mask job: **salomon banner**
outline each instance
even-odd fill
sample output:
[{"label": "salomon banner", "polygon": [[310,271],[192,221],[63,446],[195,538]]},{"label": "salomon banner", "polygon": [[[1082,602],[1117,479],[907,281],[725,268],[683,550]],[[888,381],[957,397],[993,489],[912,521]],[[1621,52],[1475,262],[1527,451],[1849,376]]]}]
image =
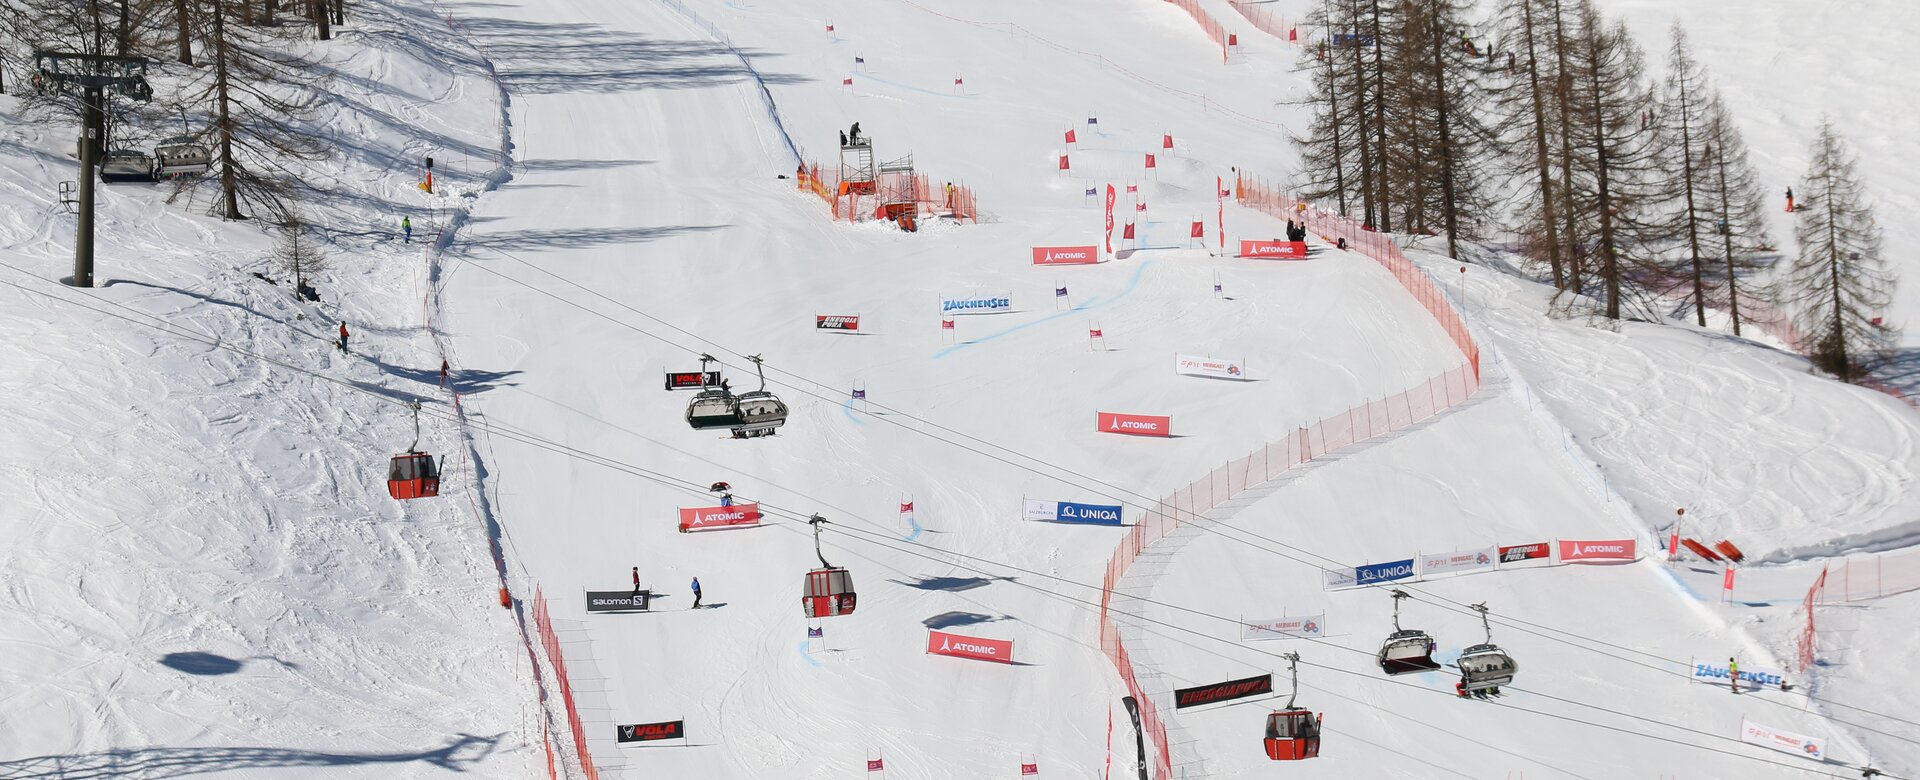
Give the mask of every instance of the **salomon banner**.
[{"label": "salomon banner", "polygon": [[1037,247],[1032,247],[1032,265],[1060,265],[1095,264],[1099,262],[1099,247],[1095,245],[1085,246]]},{"label": "salomon banner", "polygon": [[930,630],[926,653],[1008,663],[1012,663],[1013,641],[979,638]]},{"label": "salomon banner", "polygon": [[1066,502],[1058,502],[1056,521],[1063,523],[1090,524],[1118,526],[1123,525],[1123,505],[1095,505]]},{"label": "salomon banner", "polygon": [[1306,242],[1271,241],[1265,240],[1243,240],[1241,242],[1239,257],[1244,258],[1296,260],[1307,259]]},{"label": "salomon banner", "polygon": [[860,315],[816,315],[816,330],[858,331]]},{"label": "salomon banner", "polygon": [[756,502],[752,504],[741,504],[725,507],[679,508],[679,530],[683,533],[695,530],[728,527],[753,526],[758,525],[762,515]]},{"label": "salomon banner", "polygon": [[[1777,669],[1762,667],[1749,667],[1742,664],[1738,670],[1740,687],[1755,690],[1765,688],[1782,689],[1785,684],[1784,671]],[[1690,676],[1691,681],[1708,683],[1725,687],[1730,685],[1729,679],[1730,667],[1726,662],[1702,661],[1695,659]]]},{"label": "salomon banner", "polygon": [[1419,556],[1421,577],[1432,576],[1438,574],[1448,574],[1495,568],[1496,547],[1488,547],[1483,549]]},{"label": "salomon banner", "polygon": [[1635,539],[1624,540],[1588,541],[1574,541],[1560,540],[1559,545],[1559,558],[1561,562],[1590,561],[1614,561],[1623,560],[1630,561],[1635,559]]},{"label": "salomon banner", "polygon": [[1324,637],[1325,614],[1265,619],[1242,619],[1241,641],[1246,641]]},{"label": "salomon banner", "polygon": [[1174,691],[1175,708],[1180,709],[1271,693],[1272,689],[1272,675],[1268,674],[1255,677],[1246,678],[1190,688],[1178,689]]},{"label": "salomon banner", "polygon": [[1549,559],[1551,552],[1550,543],[1537,543],[1499,547],[1499,560],[1502,564],[1522,562],[1532,560]]},{"label": "salomon banner", "polygon": [[1170,437],[1170,417],[1103,412],[1097,412],[1097,430],[1103,432],[1147,436]]},{"label": "salomon banner", "polygon": [[641,590],[637,596],[631,589],[621,591],[586,591],[587,612],[647,611],[651,591]]},{"label": "salomon banner", "polygon": [[979,295],[955,298],[942,296],[941,311],[943,315],[980,314],[994,314],[1011,312],[1010,292],[998,295]]},{"label": "salomon banner", "polygon": [[1741,741],[1821,761],[1826,760],[1826,740],[1822,739],[1794,734],[1753,722],[1743,717],[1741,727]]},{"label": "salomon banner", "polygon": [[684,720],[666,722],[626,725],[616,725],[616,743],[621,744],[661,740],[680,739],[685,737]]},{"label": "salomon banner", "polygon": [[1355,584],[1362,585],[1412,578],[1415,574],[1414,558],[1397,561],[1359,566],[1354,569]]},{"label": "salomon banner", "polygon": [[698,371],[691,372],[666,372],[665,390],[696,389],[710,385],[718,385],[721,380],[721,372],[717,371],[702,372]]},{"label": "salomon banner", "polygon": [[1242,380],[1247,378],[1244,360],[1237,360],[1176,354],[1176,373],[1183,375]]}]

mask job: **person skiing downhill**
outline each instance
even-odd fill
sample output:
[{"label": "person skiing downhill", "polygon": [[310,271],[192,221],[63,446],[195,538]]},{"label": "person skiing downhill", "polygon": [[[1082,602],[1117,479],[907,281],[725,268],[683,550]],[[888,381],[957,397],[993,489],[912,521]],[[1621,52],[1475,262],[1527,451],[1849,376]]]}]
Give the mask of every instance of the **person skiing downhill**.
[{"label": "person skiing downhill", "polygon": [[695,609],[701,608],[702,591],[700,583],[697,577],[693,577],[691,583],[691,591],[694,597],[692,608]]},{"label": "person skiing downhill", "polygon": [[1737,661],[1731,657],[1729,659],[1729,672],[1730,688],[1733,693],[1739,694],[1739,678]]}]

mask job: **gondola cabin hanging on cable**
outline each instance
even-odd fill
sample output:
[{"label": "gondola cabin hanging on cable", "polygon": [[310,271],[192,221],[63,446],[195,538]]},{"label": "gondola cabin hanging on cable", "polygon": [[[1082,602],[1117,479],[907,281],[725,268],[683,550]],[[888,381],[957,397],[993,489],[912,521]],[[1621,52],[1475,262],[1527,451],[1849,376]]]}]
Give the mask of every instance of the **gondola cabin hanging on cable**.
[{"label": "gondola cabin hanging on cable", "polygon": [[1395,630],[1383,643],[1377,655],[1377,660],[1382,670],[1390,676],[1438,670],[1440,666],[1430,658],[1437,644],[1426,632],[1419,630],[1401,630],[1398,620],[1399,601],[1409,597],[1404,591],[1396,589],[1391,592],[1394,600],[1393,624]]},{"label": "gondola cabin hanging on cable", "polygon": [[813,526],[816,554],[822,565],[806,573],[803,588],[803,610],[807,617],[818,618],[850,614],[855,610],[857,598],[850,573],[847,569],[832,566],[825,560],[820,547],[820,528],[826,521],[820,515],[813,515],[808,522]]},{"label": "gondola cabin hanging on cable", "polygon": [[437,496],[439,487],[439,470],[433,456],[416,450],[419,439],[419,401],[414,401],[410,405],[413,412],[416,433],[414,443],[407,452],[393,457],[390,462],[388,478],[388,489],[393,499],[404,500]]},{"label": "gondola cabin hanging on cable", "polygon": [[1294,701],[1297,696],[1297,653],[1288,653],[1283,656],[1289,660],[1289,669],[1293,679],[1293,686],[1286,707],[1269,713],[1263,745],[1269,759],[1278,761],[1310,759],[1317,757],[1320,747],[1321,723],[1323,717],[1307,709],[1294,706]]},{"label": "gondola cabin hanging on cable", "polygon": [[1488,609],[1483,602],[1469,606],[1481,614],[1487,642],[1466,648],[1456,662],[1462,676],[1455,690],[1462,698],[1471,696],[1483,698],[1490,695],[1498,696],[1500,687],[1509,684],[1517,674],[1518,664],[1510,655],[1492,642]]}]

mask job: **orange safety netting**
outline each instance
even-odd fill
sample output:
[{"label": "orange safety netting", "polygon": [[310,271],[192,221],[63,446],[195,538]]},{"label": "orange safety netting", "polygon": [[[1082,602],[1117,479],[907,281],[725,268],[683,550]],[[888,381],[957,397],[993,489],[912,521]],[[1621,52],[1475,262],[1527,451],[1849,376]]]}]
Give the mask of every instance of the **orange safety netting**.
[{"label": "orange safety netting", "polygon": [[917,220],[933,217],[944,217],[964,222],[977,222],[977,204],[974,192],[967,186],[950,183],[935,185],[926,174],[883,172],[873,182],[841,182],[836,172],[824,170],[816,163],[796,170],[797,189],[813,194],[829,205],[834,220],[858,221],[866,219],[897,220],[904,216]]},{"label": "orange safety netting", "polygon": [[1221,48],[1223,63],[1228,59],[1228,35],[1222,25],[1203,9],[1199,5],[1198,0],[1165,0],[1169,3],[1181,8],[1201,26],[1208,36],[1212,40]]},{"label": "orange safety netting", "polygon": [[579,762],[588,780],[597,780],[597,770],[589,754],[584,722],[579,714],[566,668],[564,656],[558,634],[554,629],[543,593],[536,589],[533,612],[541,646],[545,649],[556,679],[572,733]]}]

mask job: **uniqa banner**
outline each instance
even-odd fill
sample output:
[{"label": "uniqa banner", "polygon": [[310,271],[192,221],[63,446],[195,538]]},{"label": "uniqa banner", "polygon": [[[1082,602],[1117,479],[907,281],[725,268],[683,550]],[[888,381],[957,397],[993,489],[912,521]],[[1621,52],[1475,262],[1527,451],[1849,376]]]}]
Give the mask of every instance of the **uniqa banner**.
[{"label": "uniqa banner", "polygon": [[953,634],[929,629],[927,653],[1006,663],[1012,663],[1013,640],[997,640]]},{"label": "uniqa banner", "polygon": [[1271,241],[1267,240],[1243,240],[1241,242],[1239,257],[1243,258],[1303,260],[1307,258],[1306,242]]},{"label": "uniqa banner", "polygon": [[1405,560],[1358,566],[1354,568],[1354,580],[1356,585],[1367,585],[1372,583],[1393,581],[1410,578],[1415,575],[1415,559],[1403,559]]},{"label": "uniqa banner", "polygon": [[1103,432],[1136,435],[1166,437],[1170,436],[1170,416],[1139,415],[1107,412],[1097,412],[1097,430]]},{"label": "uniqa banner", "polygon": [[942,297],[941,312],[946,315],[1007,313],[1011,311],[1010,292],[997,295],[978,295],[966,297]]},{"label": "uniqa banner", "polygon": [[1176,689],[1174,693],[1175,708],[1180,709],[1270,693],[1272,692],[1271,674],[1188,688]]},{"label": "uniqa banner", "polygon": [[1241,641],[1246,641],[1324,637],[1325,614],[1289,617],[1265,619],[1242,619]]},{"label": "uniqa banner", "polygon": [[1097,505],[1072,502],[1026,499],[1024,503],[1023,515],[1026,520],[1033,521],[1106,525],[1118,526],[1123,525],[1123,505]]},{"label": "uniqa banner", "polygon": [[1494,568],[1498,549],[1490,546],[1482,549],[1427,555],[1421,555],[1419,559],[1421,576],[1457,573]]},{"label": "uniqa banner", "polygon": [[1099,247],[1095,245],[1081,246],[1032,247],[1032,265],[1054,265],[1095,264],[1099,262]]},{"label": "uniqa banner", "polygon": [[1620,540],[1588,541],[1576,541],[1560,540],[1559,545],[1559,558],[1563,562],[1594,560],[1635,560],[1635,539]]},{"label": "uniqa banner", "polygon": [[[1757,690],[1763,688],[1781,688],[1785,683],[1784,672],[1777,669],[1762,667],[1749,667],[1742,665],[1738,670],[1740,687]],[[1701,682],[1725,686],[1729,685],[1730,666],[1724,662],[1703,661],[1694,659],[1690,679],[1695,682]]]},{"label": "uniqa banner", "polygon": [[1826,757],[1826,739],[1817,738],[1794,734],[1750,721],[1742,717],[1741,741],[1784,752],[1824,761]]},{"label": "uniqa banner", "polygon": [[1176,354],[1176,374],[1242,380],[1247,379],[1244,360],[1206,357]]},{"label": "uniqa banner", "polygon": [[762,517],[756,502],[725,507],[679,508],[679,530],[683,533],[696,530],[725,527],[750,526],[757,525]]}]

